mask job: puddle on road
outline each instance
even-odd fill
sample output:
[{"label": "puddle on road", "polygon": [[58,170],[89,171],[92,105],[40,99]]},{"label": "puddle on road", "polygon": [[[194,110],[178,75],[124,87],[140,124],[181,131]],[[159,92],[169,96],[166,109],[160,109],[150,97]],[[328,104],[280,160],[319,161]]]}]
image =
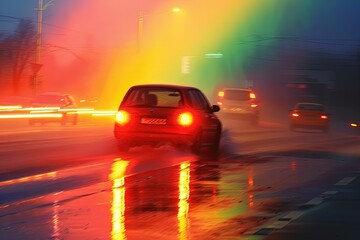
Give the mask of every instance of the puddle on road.
[{"label": "puddle on road", "polygon": [[[260,224],[280,211],[291,208],[291,204],[278,197],[258,198],[259,194],[282,190],[285,186],[284,181],[288,184],[298,184],[297,174],[303,165],[281,161],[273,157],[240,156],[214,161],[206,161],[209,159],[199,159],[188,153],[175,153],[166,149],[152,149],[146,154],[137,155],[136,151],[126,156],[120,156],[114,160],[112,164],[105,164],[92,168],[91,173],[101,177],[104,181],[90,181],[88,186],[69,190],[69,186],[29,202],[14,204],[2,209],[0,216],[0,236],[18,239],[24,238],[29,239],[86,239],[90,238],[109,239],[218,239],[225,237],[239,236],[247,230]],[[269,168],[276,170],[278,174],[269,179]],[[76,174],[79,169],[67,173]],[[83,168],[84,173],[90,169]]]}]

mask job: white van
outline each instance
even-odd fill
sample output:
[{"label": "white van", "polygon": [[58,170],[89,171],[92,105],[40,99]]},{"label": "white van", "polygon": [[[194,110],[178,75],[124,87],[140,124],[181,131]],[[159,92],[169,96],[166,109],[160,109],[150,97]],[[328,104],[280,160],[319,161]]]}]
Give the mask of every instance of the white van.
[{"label": "white van", "polygon": [[256,96],[253,90],[245,88],[222,88],[218,93],[218,97],[217,104],[220,106],[222,114],[230,114],[238,116],[248,119],[252,125],[257,125],[259,120],[259,104],[256,98]]}]

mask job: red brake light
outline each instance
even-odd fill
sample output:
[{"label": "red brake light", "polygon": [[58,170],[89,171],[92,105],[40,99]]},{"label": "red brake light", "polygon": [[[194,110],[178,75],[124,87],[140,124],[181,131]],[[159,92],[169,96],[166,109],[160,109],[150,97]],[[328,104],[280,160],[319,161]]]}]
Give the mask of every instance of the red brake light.
[{"label": "red brake light", "polygon": [[325,115],[321,115],[320,118],[322,119],[326,119],[329,118]]},{"label": "red brake light", "polygon": [[350,126],[353,127],[358,127],[358,124],[354,123],[351,123]]},{"label": "red brake light", "polygon": [[219,91],[218,94],[219,97],[224,97],[224,91]]},{"label": "red brake light", "polygon": [[298,117],[301,116],[297,113],[292,113],[292,116],[294,117]]},{"label": "red brake light", "polygon": [[116,122],[121,125],[124,125],[130,121],[130,116],[128,112],[121,110],[116,113]]},{"label": "red brake light", "polygon": [[178,116],[177,122],[182,126],[189,126],[193,124],[194,120],[193,114],[189,112],[183,112],[185,113],[180,113]]},{"label": "red brake light", "polygon": [[250,94],[250,98],[253,99],[257,98],[256,97],[255,93],[251,92]]}]

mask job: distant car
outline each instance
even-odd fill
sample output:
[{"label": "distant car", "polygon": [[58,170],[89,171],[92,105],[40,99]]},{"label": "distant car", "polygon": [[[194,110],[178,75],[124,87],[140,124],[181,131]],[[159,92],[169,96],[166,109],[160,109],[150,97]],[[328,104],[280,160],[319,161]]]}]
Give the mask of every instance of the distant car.
[{"label": "distant car", "polygon": [[360,135],[360,121],[351,121],[349,125],[353,135]]},{"label": "distant car", "polygon": [[27,97],[19,96],[8,96],[0,99],[0,106],[19,106],[23,108],[28,107],[31,105],[31,98]]},{"label": "distant car", "polygon": [[210,105],[208,100],[204,94],[198,89],[194,87],[174,85],[152,84],[147,85],[139,85],[131,87],[125,95],[119,107],[116,117],[114,132],[115,137],[121,150],[128,150],[129,147],[149,144],[154,146],[166,143],[171,143],[177,146],[186,146],[196,153],[200,153],[204,150],[215,153],[218,152],[222,129],[222,123],[214,113],[220,110],[219,106],[215,105]]},{"label": "distant car", "polygon": [[54,118],[33,118],[29,119],[29,124],[32,125],[36,123],[41,123],[52,122],[57,121],[64,125],[68,122],[73,123],[71,124],[76,125],[78,120],[78,116],[76,110],[77,107],[76,102],[73,96],[69,94],[60,93],[56,92],[46,92],[36,96],[33,100],[31,106],[34,108],[54,108],[55,113],[61,113],[62,117],[60,119]]},{"label": "distant car", "polygon": [[312,129],[319,129],[323,131],[323,132],[327,132],[329,127],[329,114],[325,110],[324,104],[312,103],[297,103],[294,108],[295,109],[290,110],[290,130],[294,131],[299,128]]},{"label": "distant car", "polygon": [[241,118],[249,120],[252,125],[258,125],[259,119],[259,103],[253,90],[245,88],[222,88],[218,93],[218,98],[217,103],[221,108],[221,114],[231,114]]}]

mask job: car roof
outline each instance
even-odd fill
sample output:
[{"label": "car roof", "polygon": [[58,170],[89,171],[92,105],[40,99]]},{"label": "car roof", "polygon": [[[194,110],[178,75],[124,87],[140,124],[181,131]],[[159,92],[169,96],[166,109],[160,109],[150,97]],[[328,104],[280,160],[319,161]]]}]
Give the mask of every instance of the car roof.
[{"label": "car roof", "polygon": [[308,102],[301,102],[296,104],[297,106],[300,105],[312,105],[321,106],[325,106],[323,104]]},{"label": "car roof", "polygon": [[165,88],[169,88],[186,89],[197,89],[198,91],[198,88],[190,86],[181,85],[171,84],[138,84],[140,85],[135,85],[131,87],[134,88],[140,88],[142,87],[147,88],[156,87]]},{"label": "car roof", "polygon": [[220,89],[223,91],[227,90],[231,90],[246,91],[250,91],[250,92],[254,90],[247,88],[235,88],[227,87],[225,88]]}]

